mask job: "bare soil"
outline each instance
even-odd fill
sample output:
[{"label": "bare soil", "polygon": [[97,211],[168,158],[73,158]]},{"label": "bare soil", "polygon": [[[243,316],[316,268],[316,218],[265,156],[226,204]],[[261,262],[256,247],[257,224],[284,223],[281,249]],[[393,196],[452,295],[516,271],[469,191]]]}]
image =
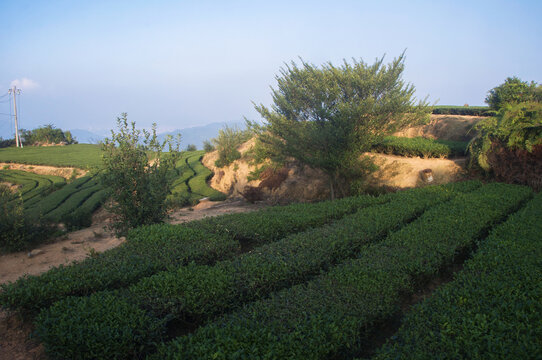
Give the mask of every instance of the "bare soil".
[{"label": "bare soil", "polygon": [[[36,275],[46,271],[52,267],[82,260],[94,252],[101,252],[124,243],[124,238],[116,238],[106,227],[110,221],[110,216],[105,210],[100,210],[93,216],[93,225],[85,229],[69,233],[51,243],[42,245],[32,251],[38,255],[29,257],[29,252],[20,252],[0,256],[0,284],[14,281],[25,274]],[[31,322],[23,320],[19,315],[0,309],[0,359],[13,360],[24,360],[47,359],[42,345],[34,338],[29,337],[33,330]],[[265,203],[252,204],[239,200],[228,200],[221,202],[212,202],[204,200],[192,208],[183,208],[172,212],[169,222],[173,224],[177,224],[200,219],[211,216],[251,211],[266,207]]]},{"label": "bare soil", "polygon": [[20,170],[24,171],[31,172],[42,175],[52,175],[59,176],[63,177],[67,179],[71,177],[74,172],[76,172],[76,178],[86,175],[88,171],[82,169],[71,167],[56,167],[52,166],[32,165],[13,163],[4,163],[0,162],[0,169],[11,170]]}]

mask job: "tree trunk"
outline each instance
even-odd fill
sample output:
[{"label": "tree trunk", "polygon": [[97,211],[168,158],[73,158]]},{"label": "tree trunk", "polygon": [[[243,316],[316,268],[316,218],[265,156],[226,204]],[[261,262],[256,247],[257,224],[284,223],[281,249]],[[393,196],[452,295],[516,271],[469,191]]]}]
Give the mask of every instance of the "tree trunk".
[{"label": "tree trunk", "polygon": [[333,179],[334,181],[333,177],[330,176],[330,194],[331,200],[332,202],[335,198],[334,186],[333,181],[334,183]]}]

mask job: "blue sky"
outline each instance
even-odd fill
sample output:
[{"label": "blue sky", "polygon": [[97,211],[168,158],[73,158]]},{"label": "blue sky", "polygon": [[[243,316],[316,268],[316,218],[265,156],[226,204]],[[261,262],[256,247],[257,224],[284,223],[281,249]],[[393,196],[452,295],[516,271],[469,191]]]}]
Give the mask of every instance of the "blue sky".
[{"label": "blue sky", "polygon": [[[23,1],[0,0],[0,97],[15,80],[23,90],[20,97],[21,127],[28,128],[50,123],[64,129],[85,129],[96,131],[114,128],[116,116],[125,111],[142,128],[156,122],[163,131],[217,122],[259,118],[251,102],[271,104],[270,89],[281,66],[300,57],[316,65],[329,61],[337,64],[343,59],[360,58],[369,63],[385,54],[389,62],[407,48],[404,80],[415,84],[417,96],[441,104],[482,105],[488,90],[504,81],[508,75],[542,83],[542,21],[542,1],[294,1]],[[0,136],[8,137],[11,128],[8,115],[0,115]],[[0,99],[0,113],[9,113],[9,104]]]}]

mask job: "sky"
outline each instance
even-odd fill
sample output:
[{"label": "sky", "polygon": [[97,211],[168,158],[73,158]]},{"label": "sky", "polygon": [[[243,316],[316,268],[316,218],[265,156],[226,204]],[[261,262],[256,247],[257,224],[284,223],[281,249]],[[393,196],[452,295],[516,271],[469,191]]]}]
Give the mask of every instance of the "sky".
[{"label": "sky", "polygon": [[64,129],[82,129],[99,132],[115,128],[115,119],[123,112],[140,127],[149,127],[156,121],[160,132],[224,121],[259,120],[253,103],[272,105],[271,89],[276,83],[275,77],[284,64],[300,58],[317,66],[329,61],[336,65],[353,58],[370,63],[385,55],[385,62],[389,62],[406,50],[404,80],[414,85],[418,99],[428,98],[431,103],[451,105],[483,105],[488,90],[502,83],[509,76],[517,76],[524,80],[542,82],[542,21],[542,0],[490,1],[345,1],[281,1],[110,1],[0,0],[0,137],[9,137],[13,127],[10,117],[10,104],[4,95],[13,84],[22,90],[19,100],[20,127],[30,129],[49,123]]}]

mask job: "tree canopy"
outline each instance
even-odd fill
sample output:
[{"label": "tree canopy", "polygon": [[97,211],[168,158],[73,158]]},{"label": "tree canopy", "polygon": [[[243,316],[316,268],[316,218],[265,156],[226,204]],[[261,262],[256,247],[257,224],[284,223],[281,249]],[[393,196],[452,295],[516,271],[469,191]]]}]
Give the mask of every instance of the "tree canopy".
[{"label": "tree canopy", "polygon": [[517,77],[508,77],[504,83],[494,88],[489,91],[485,101],[492,109],[499,110],[503,107],[508,104],[533,101],[538,102],[542,102],[542,87],[533,81],[529,82],[523,81]]},{"label": "tree canopy", "polygon": [[360,60],[344,61],[340,67],[327,63],[319,67],[302,61],[300,65],[292,62],[281,69],[277,78],[277,88],[272,90],[273,104],[270,109],[262,104],[254,106],[264,120],[263,127],[254,122],[250,123],[259,135],[256,152],[270,158],[275,162],[283,162],[292,157],[304,165],[323,170],[329,176],[332,199],[337,189],[344,196],[354,180],[359,180],[370,167],[370,161],[360,162],[360,155],[368,150],[384,136],[411,125],[421,123],[428,119],[429,109],[425,101],[416,102],[414,97],[415,89],[413,85],[405,83],[401,78],[404,68],[404,54],[385,65],[384,58],[378,59],[371,66]]}]

